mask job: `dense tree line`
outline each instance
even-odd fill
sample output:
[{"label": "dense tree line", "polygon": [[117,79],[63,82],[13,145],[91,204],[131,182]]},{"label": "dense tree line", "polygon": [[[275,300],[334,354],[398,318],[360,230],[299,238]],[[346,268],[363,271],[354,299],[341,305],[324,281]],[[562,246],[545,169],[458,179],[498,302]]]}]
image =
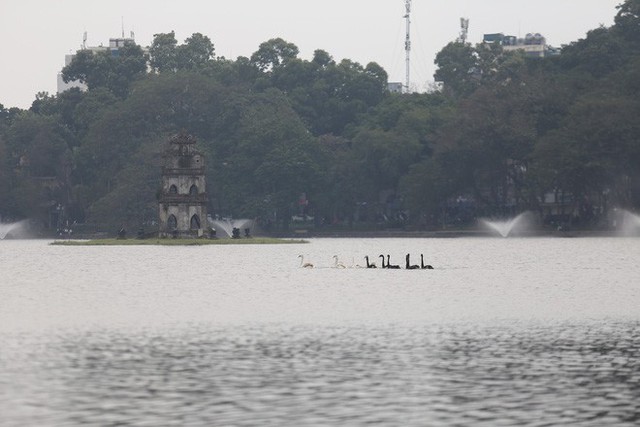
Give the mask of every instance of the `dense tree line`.
[{"label": "dense tree line", "polygon": [[435,58],[441,90],[419,94],[389,94],[385,69],[374,63],[364,65],[345,59],[337,63],[327,51],[316,50],[311,60],[300,59],[297,46],[282,39],[267,40],[249,57],[230,59],[216,56],[213,41],[197,32],[180,44],[173,32],[156,35],[147,53],[137,45],[123,46],[117,56],[83,49],[63,71],[64,79],[84,82],[89,90],[72,89],[55,96],[39,92],[29,110],[0,108],[0,215],[5,219],[35,218],[48,228],[65,221],[92,224],[95,229],[113,230],[123,221],[131,227],[152,223],[156,217],[161,156],[169,135],[183,130],[196,136],[200,150],[206,155],[210,210],[215,215],[258,218],[274,227],[287,228],[292,216],[313,217],[316,225],[435,227],[470,224],[479,216],[511,215],[526,210],[538,211],[541,218],[592,227],[604,225],[612,207],[640,208],[640,8],[640,0],[627,0],[618,7],[614,26],[594,29],[585,38],[566,46],[559,56],[530,60],[521,52],[506,52],[498,44],[449,43]]}]

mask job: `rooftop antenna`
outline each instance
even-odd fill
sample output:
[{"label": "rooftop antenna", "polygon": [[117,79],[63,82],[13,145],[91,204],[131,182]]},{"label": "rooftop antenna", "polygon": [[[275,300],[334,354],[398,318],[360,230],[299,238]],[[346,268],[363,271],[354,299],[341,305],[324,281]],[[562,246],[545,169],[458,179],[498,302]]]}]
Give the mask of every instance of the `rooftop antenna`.
[{"label": "rooftop antenna", "polygon": [[460,17],[460,23],[461,29],[459,37],[459,42],[465,44],[468,36],[469,24],[469,19],[467,18],[462,17],[461,19]]},{"label": "rooftop antenna", "polygon": [[87,31],[85,30],[83,34],[83,40],[82,49],[85,50],[86,48],[87,35]]},{"label": "rooftop antenna", "polygon": [[406,67],[406,77],[405,90],[408,94],[410,85],[410,53],[411,49],[410,30],[410,22],[411,4],[411,0],[405,0],[406,13],[404,16],[406,23],[406,37],[405,41]]}]

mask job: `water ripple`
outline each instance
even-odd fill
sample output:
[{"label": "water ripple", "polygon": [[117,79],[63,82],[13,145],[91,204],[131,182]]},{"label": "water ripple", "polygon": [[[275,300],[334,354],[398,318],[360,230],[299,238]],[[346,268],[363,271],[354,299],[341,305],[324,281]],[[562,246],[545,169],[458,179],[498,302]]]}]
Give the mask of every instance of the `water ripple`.
[{"label": "water ripple", "polygon": [[[0,426],[130,425],[135,426],[318,426],[333,425],[473,426],[640,425],[640,292],[637,283],[640,267],[632,253],[640,253],[640,239],[320,239],[303,246],[186,247],[104,248],[53,247],[41,242],[3,241],[0,254]],[[322,268],[309,270],[298,268],[300,250],[321,266],[328,266],[334,253],[346,261],[389,252],[393,260],[421,252],[436,269],[428,272]]]},{"label": "water ripple", "polygon": [[346,327],[265,325],[252,327],[197,325],[169,332],[108,330],[71,333],[50,337],[14,337],[8,340],[15,345],[2,351],[0,363],[13,365],[11,372],[0,369],[0,419],[8,425],[36,424],[41,425],[284,425],[477,425],[636,425],[640,419],[640,335],[637,323],[545,324],[496,324],[489,326],[462,324],[415,327]]}]

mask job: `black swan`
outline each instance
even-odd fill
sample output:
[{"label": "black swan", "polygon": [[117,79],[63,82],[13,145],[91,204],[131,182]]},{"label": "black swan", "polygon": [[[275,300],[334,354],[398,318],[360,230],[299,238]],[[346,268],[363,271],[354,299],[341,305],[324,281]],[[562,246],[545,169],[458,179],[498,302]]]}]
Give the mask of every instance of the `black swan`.
[{"label": "black swan", "polygon": [[386,266],[384,255],[379,255],[379,256],[381,259],[382,264],[381,268],[387,268],[387,264]]},{"label": "black swan", "polygon": [[430,265],[425,265],[424,262],[423,258],[423,254],[421,254],[421,269],[434,269],[434,267]]},{"label": "black swan", "polygon": [[410,262],[410,256],[408,253],[405,258],[406,260],[406,269],[420,269],[420,266],[416,265],[411,265]]},{"label": "black swan", "polygon": [[399,269],[402,268],[398,265],[396,265],[390,264],[390,255],[387,255],[387,267],[385,268],[394,269]]},{"label": "black swan", "polygon": [[374,263],[370,263],[369,261],[369,257],[367,256],[365,256],[366,264],[366,268],[377,268],[376,264]]}]

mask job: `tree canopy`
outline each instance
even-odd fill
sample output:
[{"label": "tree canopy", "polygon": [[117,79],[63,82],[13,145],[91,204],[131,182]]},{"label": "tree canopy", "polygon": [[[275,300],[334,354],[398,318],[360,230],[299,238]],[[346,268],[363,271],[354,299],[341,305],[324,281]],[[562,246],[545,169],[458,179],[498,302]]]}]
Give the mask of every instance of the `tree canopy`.
[{"label": "tree canopy", "polygon": [[517,51],[504,51],[499,44],[448,43],[437,55],[435,77],[442,89],[428,93],[394,94],[387,91],[388,73],[375,62],[363,65],[346,58],[335,60],[330,53],[317,48],[310,60],[300,58],[298,46],[280,38],[267,39],[251,56],[231,59],[216,56],[213,42],[198,32],[178,43],[174,32],[156,34],[147,52],[135,44],[122,45],[117,52],[80,50],[62,72],[65,81],[82,81],[89,90],[72,89],[57,95],[38,92],[29,111],[0,106],[0,215],[4,218],[34,218],[51,228],[51,209],[64,210],[64,220],[89,223],[95,229],[111,230],[121,223],[150,226],[157,215],[156,195],[164,144],[171,134],[183,131],[193,134],[206,157],[212,215],[259,217],[266,224],[286,229],[293,217],[314,218],[316,227],[364,222],[370,227],[400,226],[430,228],[472,224],[479,216],[507,215],[526,210],[539,211],[541,219],[569,221],[591,227],[607,224],[607,212],[613,207],[640,209],[640,127],[636,122],[640,109],[640,0],[627,0],[617,7],[614,26],[597,28],[563,49],[560,55],[535,60]]}]

